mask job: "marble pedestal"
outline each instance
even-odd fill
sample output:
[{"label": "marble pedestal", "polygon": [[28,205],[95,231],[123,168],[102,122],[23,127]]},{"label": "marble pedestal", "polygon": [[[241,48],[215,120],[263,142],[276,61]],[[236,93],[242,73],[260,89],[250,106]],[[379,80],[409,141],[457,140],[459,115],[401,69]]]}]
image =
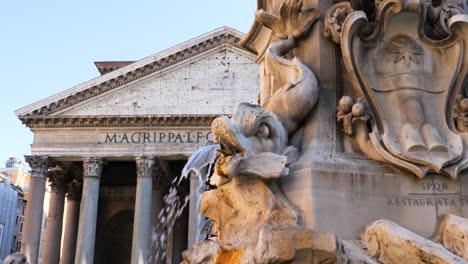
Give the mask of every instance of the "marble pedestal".
[{"label": "marble pedestal", "polygon": [[282,188],[287,197],[301,210],[304,223],[306,227],[336,234],[340,239],[356,239],[367,224],[382,218],[390,220],[425,237],[430,237],[435,230],[438,217],[445,214],[452,214],[468,218],[468,177],[461,175],[456,182],[442,175],[430,174],[421,180],[414,176],[394,172],[386,166],[374,165],[357,166],[348,161],[340,161],[340,163],[332,164],[312,164],[314,169],[297,166],[288,177],[282,180]]}]

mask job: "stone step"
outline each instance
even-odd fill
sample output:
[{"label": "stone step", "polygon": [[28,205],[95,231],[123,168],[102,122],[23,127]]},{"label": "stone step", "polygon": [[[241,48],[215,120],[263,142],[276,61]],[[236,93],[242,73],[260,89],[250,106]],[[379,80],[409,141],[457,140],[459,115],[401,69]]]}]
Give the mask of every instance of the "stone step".
[{"label": "stone step", "polygon": [[443,264],[468,263],[460,257],[452,253],[441,245],[435,242],[420,236],[402,227],[391,221],[382,219],[374,222],[367,226],[361,236],[361,243],[367,250],[368,254],[384,264],[409,263],[426,263]]},{"label": "stone step", "polygon": [[466,261],[468,261],[468,219],[463,218],[453,215],[448,214],[441,217],[438,224],[434,237],[435,241],[442,244],[446,248],[453,253],[461,257]]},{"label": "stone step", "polygon": [[380,262],[369,256],[367,251],[361,246],[359,241],[341,241],[338,249],[337,256],[338,263],[349,264],[380,264]]}]

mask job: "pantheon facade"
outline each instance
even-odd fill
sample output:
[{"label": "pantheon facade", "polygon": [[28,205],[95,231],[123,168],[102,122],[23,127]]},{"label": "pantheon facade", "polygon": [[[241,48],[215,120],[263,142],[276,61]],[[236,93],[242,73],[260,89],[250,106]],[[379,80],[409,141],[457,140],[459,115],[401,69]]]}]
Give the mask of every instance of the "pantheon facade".
[{"label": "pantheon facade", "polygon": [[[101,76],[24,107],[16,111],[16,115],[34,134],[30,155],[27,159],[31,168],[31,180],[26,211],[22,250],[31,263],[148,263],[152,255],[153,233],[159,221],[158,215],[164,207],[164,198],[174,178],[180,175],[182,168],[192,153],[211,140],[210,125],[215,116],[232,114],[238,102],[257,102],[259,76],[254,54],[240,47],[239,42],[243,34],[233,29],[224,27],[138,61],[95,62]],[[180,263],[180,252],[187,247],[190,234],[198,230],[189,230],[189,213],[187,209],[176,222],[174,230],[168,238],[165,263]],[[52,187],[44,241],[41,246],[41,226],[46,183]],[[189,179],[180,186],[179,195],[188,195],[191,191]]]}]

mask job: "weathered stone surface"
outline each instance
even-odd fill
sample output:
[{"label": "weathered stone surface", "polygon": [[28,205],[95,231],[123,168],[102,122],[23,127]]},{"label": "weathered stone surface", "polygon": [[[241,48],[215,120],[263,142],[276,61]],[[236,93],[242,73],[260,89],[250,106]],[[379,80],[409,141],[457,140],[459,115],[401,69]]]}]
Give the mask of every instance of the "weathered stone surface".
[{"label": "weathered stone surface", "polygon": [[72,107],[60,114],[64,116],[107,115],[124,115],[130,113],[137,115],[192,114],[232,114],[238,102],[245,101],[254,103],[258,92],[258,67],[247,53],[235,48],[230,48],[204,53],[195,58],[181,62],[170,69],[155,73],[150,76],[140,80],[136,80],[131,86],[121,88],[77,106]]},{"label": "weathered stone surface", "polygon": [[326,233],[322,233],[311,230],[300,230],[288,228],[267,228],[261,230],[258,243],[255,250],[255,259],[260,263],[280,263],[292,260],[296,263],[332,263],[336,262],[336,239],[334,235]]},{"label": "weathered stone surface", "polygon": [[451,214],[442,216],[439,220],[439,224],[434,237],[434,240],[442,244],[446,248],[450,251],[462,257],[463,259],[468,261],[468,220]]},{"label": "weathered stone surface", "polygon": [[319,90],[318,80],[313,72],[298,59],[292,59],[287,56],[302,40],[319,16],[316,11],[302,9],[303,0],[287,0],[281,5],[279,15],[262,11],[257,12],[256,19],[274,32],[279,39],[271,44],[266,54],[266,70],[271,73],[275,80],[270,88],[270,96],[258,105],[243,103],[238,106],[232,118],[220,117],[214,120],[212,126],[213,141],[219,144],[220,155],[216,162],[215,169],[210,182],[218,187],[204,193],[201,204],[201,214],[214,221],[214,232],[220,245],[229,245],[242,252],[253,252],[252,263],[286,263],[294,260],[299,263],[335,261],[335,239],[333,235],[318,234],[310,230],[303,230],[299,212],[284,196],[279,189],[275,180],[290,173],[287,165],[296,160],[298,155],[298,148],[289,142],[288,137],[296,132],[299,126],[312,109],[317,101]]},{"label": "weathered stone surface", "polygon": [[[450,185],[442,193],[438,191],[427,191],[426,184],[436,181],[441,184],[453,181],[454,185],[464,181],[463,177],[456,182],[446,176],[460,174],[459,165],[468,164],[462,160],[443,166],[446,172],[435,170],[418,170],[428,163],[408,157],[406,150],[384,156],[389,167],[381,162],[382,157],[372,145],[381,146],[378,150],[386,153],[404,146],[405,139],[400,137],[400,131],[393,128],[394,123],[417,122],[420,127],[417,134],[424,133],[418,119],[407,120],[407,116],[424,117],[424,122],[436,127],[451,152],[458,145],[448,142],[460,135],[451,124],[453,120],[451,98],[441,103],[439,94],[428,95],[428,89],[451,89],[452,93],[446,97],[459,94],[462,82],[457,80],[452,86],[445,82],[450,76],[439,73],[437,68],[447,64],[446,72],[466,60],[465,53],[457,58],[452,52],[439,52],[432,44],[454,40],[450,48],[460,45],[459,41],[466,36],[466,23],[453,4],[461,5],[462,1],[447,1],[448,9],[422,1],[304,1],[304,9],[317,9],[324,17],[324,28],[314,27],[308,37],[295,48],[293,54],[314,71],[320,82],[320,96],[314,111],[304,124],[299,160],[289,167],[290,175],[280,178],[280,185],[286,196],[301,212],[305,227],[333,233],[344,239],[355,239],[366,224],[382,218],[394,221],[425,237],[432,235],[439,213],[465,214],[468,210],[460,210],[466,199],[457,194],[460,187],[454,188]],[[276,86],[276,74],[267,70],[266,52],[277,37],[274,32],[256,22],[243,42],[247,47],[257,52],[261,70],[260,101],[266,101]],[[332,120],[336,114],[337,104],[342,96],[353,97],[353,103],[364,107],[364,114],[372,114],[371,120],[362,120],[360,111],[352,112],[352,105],[347,114],[354,135],[342,132],[345,124],[336,124]],[[400,50],[392,48],[390,53],[382,48],[398,35],[412,36],[411,42],[423,47],[421,54],[413,54],[413,59],[401,55]],[[396,105],[404,104],[405,92],[418,94],[417,100],[422,101],[423,111],[400,111]],[[261,3],[257,7],[271,13],[279,14],[279,8],[286,0],[274,0]],[[439,152],[435,148],[408,153],[411,157],[430,154],[422,159],[445,155],[447,151]],[[465,96],[463,92],[455,105],[460,124],[465,118],[462,102]],[[338,48],[323,37],[322,29],[326,29],[330,37],[348,47]],[[443,34],[460,37],[437,38],[435,23],[447,30],[453,28]],[[404,88],[405,84],[425,84],[417,87],[420,91]],[[370,11],[356,8],[356,3],[372,6]],[[383,88],[399,88],[389,93],[372,90]],[[425,175],[423,181],[417,181],[411,171],[417,171],[421,177]],[[386,135],[391,139],[384,142],[381,136],[388,127],[390,131]],[[382,74],[389,77],[388,85],[381,84]],[[418,20],[425,23],[425,31],[418,30]],[[421,67],[434,72],[431,76],[425,74]],[[392,71],[375,72],[381,68],[392,69]],[[342,42],[345,32],[349,33],[346,37],[349,43]],[[395,147],[392,143],[394,139],[402,144]],[[464,78],[465,73],[457,74],[451,76]],[[356,81],[355,75],[367,75]],[[383,126],[371,127],[372,121]],[[368,134],[377,135],[372,142]],[[385,101],[397,93],[401,95]],[[463,72],[468,68],[463,66],[459,69]],[[432,139],[428,134],[426,145]],[[399,170],[397,161],[403,161]],[[447,122],[452,132],[446,130]],[[428,99],[437,97],[437,102]],[[372,49],[381,49],[375,53]],[[387,59],[381,59],[383,53]]]},{"label": "weathered stone surface", "polygon": [[[368,105],[374,118],[366,122],[343,122],[345,130],[354,126],[357,131],[355,138],[357,143],[366,155],[375,160],[382,161],[410,172],[421,178],[432,171],[456,178],[465,165],[463,160],[465,144],[462,139],[465,137],[453,128],[446,107],[446,101],[454,101],[453,95],[458,93],[461,85],[450,85],[458,79],[465,79],[466,67],[460,67],[460,63],[466,63],[468,57],[463,53],[466,47],[462,44],[465,40],[468,27],[468,16],[459,14],[462,10],[455,7],[443,15],[430,2],[418,1],[399,1],[376,2],[379,11],[359,10],[352,11],[340,24],[341,32],[340,39],[344,64],[355,90],[365,97],[365,101],[360,112],[365,112],[364,105]],[[427,13],[431,13],[446,17],[442,19],[426,19]],[[439,27],[444,28],[443,36],[437,36]],[[443,39],[450,39],[450,44],[443,43]],[[359,46],[370,47],[365,49],[355,48]],[[432,28],[429,33],[422,28]],[[442,44],[445,52],[439,52]],[[368,23],[376,23],[371,28]],[[399,8],[390,8],[395,4]],[[432,41],[423,41],[426,37]]]},{"label": "weathered stone surface", "polygon": [[13,253],[9,255],[3,260],[3,264],[27,264],[28,262],[26,256],[22,254],[18,253]]},{"label": "weathered stone surface", "polygon": [[366,227],[361,236],[362,243],[372,257],[376,258],[381,262],[385,264],[402,263],[431,263],[435,264],[450,263],[466,263],[463,259],[453,254],[442,246],[428,239],[422,237],[390,221],[381,219],[374,222]]},{"label": "weathered stone surface", "polygon": [[355,264],[379,264],[379,262],[373,258],[369,256],[367,251],[361,246],[359,241],[348,241],[344,240],[339,244],[339,248],[337,254],[338,263]]},{"label": "weathered stone surface", "polygon": [[206,192],[203,195],[201,209],[201,213],[215,222],[219,242],[231,245],[237,248],[255,247],[259,238],[260,231],[264,225],[269,225],[293,228],[297,226],[298,217],[297,213],[293,210],[282,199],[277,199],[276,195],[263,180],[255,179],[247,180],[242,181],[238,178],[234,178],[229,182],[218,187],[218,189]]},{"label": "weathered stone surface", "polygon": [[184,251],[182,255],[184,260],[181,264],[248,264],[253,263],[252,255],[244,249],[237,249],[227,246],[223,246],[213,241],[209,240],[207,241],[195,244],[188,250]]},{"label": "weathered stone surface", "polygon": [[184,264],[209,264],[213,263],[226,264],[232,264],[273,263],[294,263],[299,264],[322,263],[337,263],[336,248],[336,239],[334,235],[308,230],[300,230],[289,228],[277,228],[267,227],[260,230],[259,241],[255,249],[251,247],[247,248],[232,247],[231,245],[223,244],[209,240],[196,244],[188,250],[183,253]]}]

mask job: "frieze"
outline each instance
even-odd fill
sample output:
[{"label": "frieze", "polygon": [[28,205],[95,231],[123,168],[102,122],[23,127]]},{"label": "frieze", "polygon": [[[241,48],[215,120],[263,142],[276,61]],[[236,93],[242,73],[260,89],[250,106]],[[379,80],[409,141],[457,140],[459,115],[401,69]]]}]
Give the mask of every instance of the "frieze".
[{"label": "frieze", "polygon": [[164,131],[160,132],[133,132],[129,133],[125,132],[119,133],[106,133],[104,137],[102,134],[103,139],[98,142],[98,144],[140,144],[163,143],[203,143],[208,141],[212,141],[212,133],[199,131],[195,132],[189,131]]},{"label": "frieze", "polygon": [[139,127],[143,126],[147,127],[162,126],[204,126],[209,127],[216,116],[217,115],[174,115],[170,116],[81,116],[59,117],[30,117],[26,116],[19,119],[28,127],[33,128],[43,128],[66,127]]}]

